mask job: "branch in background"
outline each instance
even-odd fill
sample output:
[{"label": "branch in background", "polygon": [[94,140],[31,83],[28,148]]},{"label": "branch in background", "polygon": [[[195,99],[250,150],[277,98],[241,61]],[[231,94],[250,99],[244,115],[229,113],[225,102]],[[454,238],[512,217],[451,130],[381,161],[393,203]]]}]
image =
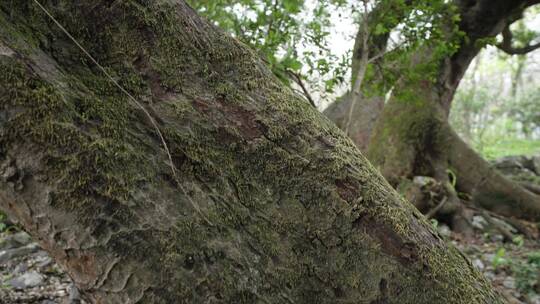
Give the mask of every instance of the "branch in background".
[{"label": "branch in background", "polygon": [[510,25],[508,25],[502,30],[503,41],[497,45],[498,48],[508,54],[513,55],[521,55],[526,54],[539,48],[540,48],[540,42],[532,45],[528,45],[523,47],[517,48],[512,45],[513,35],[510,29]]},{"label": "branch in background", "polygon": [[317,108],[317,106],[309,91],[305,85],[302,78],[301,74],[295,72],[291,70],[287,70],[287,71],[292,77],[295,82],[299,85],[301,89],[303,94],[313,107]]},{"label": "branch in background", "polygon": [[368,64],[371,63],[372,63],[377,60],[381,58],[389,52],[383,51],[380,52],[380,53],[375,56],[368,59]]},{"label": "branch in background", "polygon": [[[271,18],[267,28],[267,33],[270,35],[273,29],[272,27],[273,27],[274,20],[273,15],[272,13],[278,10],[278,0],[274,1],[272,9],[273,11],[270,12],[269,15]],[[279,27],[278,28],[279,30]]]},{"label": "branch in background", "polygon": [[362,23],[361,23],[359,32],[361,33],[362,37],[362,50],[356,77],[352,90],[352,97],[345,125],[345,132],[348,136],[351,123],[355,105],[361,98],[361,90],[364,78],[367,70],[367,66],[369,63],[369,51],[368,44],[370,36],[369,21],[368,9],[366,0],[363,1],[364,7],[364,14],[362,18]]}]

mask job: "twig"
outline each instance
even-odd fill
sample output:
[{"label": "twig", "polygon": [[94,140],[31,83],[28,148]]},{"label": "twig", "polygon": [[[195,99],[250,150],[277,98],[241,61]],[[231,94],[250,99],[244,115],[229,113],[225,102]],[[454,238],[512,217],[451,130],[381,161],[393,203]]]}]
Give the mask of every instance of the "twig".
[{"label": "twig", "polygon": [[425,215],[427,219],[429,219],[436,215],[439,210],[443,207],[448,200],[448,197],[445,196],[439,203],[439,204],[432,209]]},{"label": "twig", "polygon": [[510,23],[503,29],[502,33],[503,41],[495,46],[509,55],[523,55],[540,48],[540,42],[533,44],[528,44],[523,47],[516,47],[512,45],[513,35],[510,29]]},{"label": "twig", "polygon": [[303,93],[303,94],[313,107],[317,108],[317,106],[308,90],[305,85],[302,79],[301,75],[291,70],[287,70],[288,73],[292,76],[293,76],[293,80],[299,85]]}]

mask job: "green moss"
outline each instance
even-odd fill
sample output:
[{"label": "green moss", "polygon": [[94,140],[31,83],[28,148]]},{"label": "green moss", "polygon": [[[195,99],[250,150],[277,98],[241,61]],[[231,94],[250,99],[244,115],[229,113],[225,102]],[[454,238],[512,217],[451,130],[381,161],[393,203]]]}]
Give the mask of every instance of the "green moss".
[{"label": "green moss", "polygon": [[0,64],[4,72],[0,77],[0,82],[7,90],[2,97],[2,106],[5,110],[11,107],[19,107],[18,113],[9,119],[5,126],[6,130],[2,139],[4,143],[27,141],[41,146],[46,152],[44,158],[50,169],[49,179],[59,181],[63,190],[57,197],[55,203],[68,206],[74,211],[86,202],[90,193],[94,193],[115,201],[126,203],[135,185],[142,180],[146,169],[137,165],[143,157],[143,151],[134,148],[135,140],[129,137],[125,131],[128,114],[125,100],[111,98],[104,100],[90,94],[83,97],[71,96],[61,93],[57,88],[34,77],[29,77],[25,67],[14,62],[6,57],[2,57]]},{"label": "green moss", "polygon": [[379,123],[376,127],[367,152],[368,157],[374,165],[380,167],[384,175],[395,185],[399,184],[402,178],[417,175],[432,175],[434,170],[430,161],[441,158],[445,151],[447,131],[444,115],[435,103],[431,101],[433,97],[427,96],[422,96],[422,92],[413,93],[408,90],[404,90],[396,93],[395,97],[385,106]]}]

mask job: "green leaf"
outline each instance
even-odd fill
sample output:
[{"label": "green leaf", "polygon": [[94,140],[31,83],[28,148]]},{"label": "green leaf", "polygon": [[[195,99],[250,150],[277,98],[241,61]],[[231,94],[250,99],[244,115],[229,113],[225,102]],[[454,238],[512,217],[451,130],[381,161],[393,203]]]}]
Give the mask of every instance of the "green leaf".
[{"label": "green leaf", "polygon": [[301,70],[302,66],[303,66],[301,62],[295,59],[291,59],[288,65],[289,68],[295,71],[297,71]]},{"label": "green leaf", "polygon": [[296,13],[300,12],[302,4],[303,1],[295,0],[287,0],[283,1],[283,6],[286,11],[290,13]]},{"label": "green leaf", "polygon": [[385,28],[383,24],[380,23],[376,25],[374,32],[375,35],[380,35],[385,33],[389,30]]}]

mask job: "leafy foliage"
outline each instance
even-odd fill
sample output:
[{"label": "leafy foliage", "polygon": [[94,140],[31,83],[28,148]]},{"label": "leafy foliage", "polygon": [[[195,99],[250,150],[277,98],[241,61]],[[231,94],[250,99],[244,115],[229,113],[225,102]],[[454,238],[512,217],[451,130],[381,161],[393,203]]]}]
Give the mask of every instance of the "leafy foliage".
[{"label": "leafy foliage", "polygon": [[527,293],[531,292],[535,290],[535,288],[540,288],[540,252],[532,252],[527,255],[527,261],[525,262],[518,263],[513,266],[513,271],[516,275],[516,279],[517,287],[521,292]]},{"label": "leafy foliage", "polygon": [[492,265],[494,269],[497,269],[499,267],[506,265],[510,262],[509,261],[506,257],[505,259],[506,251],[504,247],[501,247],[496,253],[494,257],[493,256]]},{"label": "leafy foliage", "polygon": [[[321,98],[334,94],[341,85],[350,82],[347,78],[352,62],[351,53],[337,55],[332,44],[332,30],[340,19],[355,20],[357,28],[363,18],[369,17],[369,36],[393,40],[387,47],[392,50],[385,55],[386,59],[396,64],[385,65],[384,82],[371,88],[375,90],[380,89],[385,92],[403,75],[409,75],[413,79],[426,77],[435,81],[435,69],[440,59],[456,51],[463,37],[459,32],[457,25],[459,17],[454,6],[443,0],[430,1],[426,0],[407,1],[403,0],[380,1],[332,0],[313,1],[309,0],[243,0],[239,1],[225,0],[190,0],[189,3],[200,13],[231,34],[252,47],[271,67],[275,75],[285,83],[291,85],[291,80],[306,81],[311,89]],[[426,44],[431,45],[434,50],[434,60],[411,68],[410,55]],[[367,78],[374,74],[374,70],[382,68],[370,62]],[[457,33],[449,35],[448,31]],[[371,54],[372,57],[380,54]]]},{"label": "leafy foliage", "polygon": [[509,56],[498,51],[493,47],[489,47],[477,56],[476,61],[463,79],[454,98],[450,121],[455,130],[473,147],[487,158],[497,158],[510,155],[532,155],[540,152],[540,92],[538,88],[539,81],[534,77],[538,66],[534,59],[535,54],[524,56]]},{"label": "leafy foliage", "polygon": [[342,82],[349,66],[349,56],[343,56],[339,57],[333,53],[329,43],[330,29],[332,25],[331,12],[343,6],[345,1],[337,0],[319,1],[316,5],[312,5],[308,8],[303,0],[244,0],[240,1],[222,0],[190,0],[190,4],[203,15],[228,32],[256,50],[259,54],[271,67],[275,75],[285,83],[291,85],[291,73],[300,74],[304,80],[308,74],[314,84],[320,80],[324,85],[323,91],[333,92],[334,88]]},{"label": "leafy foliage", "polygon": [[[526,259],[515,259],[507,255],[505,248],[500,247],[493,258],[492,263],[493,268],[496,269],[506,267],[515,276],[517,289],[524,293],[529,293],[535,291],[536,288],[540,287],[540,252],[534,251],[527,254]],[[520,245],[516,244],[518,247],[522,247]]]}]

